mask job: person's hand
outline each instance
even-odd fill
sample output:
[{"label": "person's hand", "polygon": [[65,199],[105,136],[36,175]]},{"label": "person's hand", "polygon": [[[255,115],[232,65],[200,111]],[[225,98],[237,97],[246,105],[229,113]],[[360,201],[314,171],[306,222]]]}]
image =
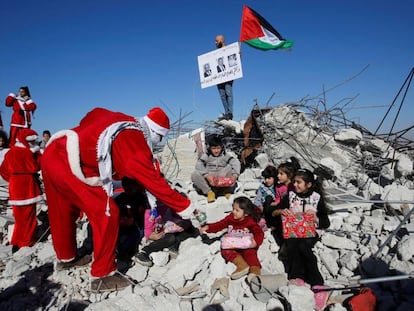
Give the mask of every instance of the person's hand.
[{"label": "person's hand", "polygon": [[209,228],[208,225],[206,225],[199,228],[200,235],[201,234],[207,233],[206,232],[208,229]]},{"label": "person's hand", "polygon": [[288,216],[292,216],[295,214],[291,211],[289,210],[291,209],[284,209],[282,210],[281,211],[281,215]]},{"label": "person's hand", "polygon": [[149,237],[149,239],[155,241],[161,239],[164,235],[164,233],[162,232],[156,233],[158,232],[152,232]]},{"label": "person's hand", "polygon": [[253,237],[252,239],[251,248],[256,248],[257,247],[257,243]]},{"label": "person's hand", "polygon": [[34,145],[30,147],[31,152],[33,153],[40,152],[40,147],[36,145]]},{"label": "person's hand", "polygon": [[233,176],[235,175],[231,176],[232,184],[231,186],[234,186],[237,180],[237,176]]},{"label": "person's hand", "polygon": [[210,186],[214,186],[214,177],[212,175],[208,175],[205,177]]}]

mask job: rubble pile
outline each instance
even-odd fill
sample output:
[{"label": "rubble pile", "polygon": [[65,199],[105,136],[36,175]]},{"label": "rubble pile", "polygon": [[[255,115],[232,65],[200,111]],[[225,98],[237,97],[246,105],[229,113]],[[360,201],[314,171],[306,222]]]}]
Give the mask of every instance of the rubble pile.
[{"label": "rubble pile", "polygon": [[[351,128],[329,132],[326,127],[322,128],[303,113],[288,106],[278,106],[258,119],[265,140],[257,155],[253,166],[245,169],[239,178],[237,192],[229,199],[218,197],[214,203],[207,203],[206,199],[195,191],[188,177],[203,147],[205,132],[199,129],[171,140],[160,155],[163,172],[177,190],[186,194],[206,214],[209,222],[219,220],[231,211],[233,198],[244,195],[253,199],[261,182],[261,171],[270,163],[277,165],[291,156],[296,156],[304,167],[323,170],[328,178],[324,183],[327,194],[328,205],[333,212],[329,215],[332,224],[328,230],[320,232],[321,240],[314,246],[319,267],[327,286],[337,288],[349,285],[351,281],[360,278],[360,266],[364,261],[374,258],[403,274],[414,274],[414,233],[413,218],[410,213],[414,199],[414,188],[412,180],[413,162],[409,157],[394,150],[380,140],[371,139],[367,141],[359,131]],[[155,266],[149,268],[136,263],[128,268],[122,262],[118,262],[119,268],[131,281],[131,287],[115,293],[94,294],[89,292],[90,280],[89,267],[56,272],[53,268],[56,259],[50,236],[46,234],[34,247],[21,249],[12,255],[11,246],[7,245],[8,228],[13,222],[10,209],[3,208],[0,217],[0,232],[2,239],[0,249],[0,310],[144,310],[213,310],[218,305],[224,310],[285,310],[283,302],[277,295],[258,298],[244,279],[229,281],[228,293],[212,291],[212,286],[217,279],[228,277],[236,267],[231,263],[226,263],[220,253],[219,233],[209,234],[210,242],[206,243],[200,237],[189,239],[181,243],[178,256],[174,259],[167,250],[151,254]],[[284,267],[277,257],[279,249],[268,229],[265,233],[265,239],[258,252],[264,275],[284,275]],[[288,284],[280,287],[280,292],[292,306],[292,310],[314,310],[313,293],[308,286]],[[86,222],[79,223],[78,232],[79,246],[87,236]],[[360,201],[334,198],[334,194],[339,188]],[[243,128],[243,124],[232,121],[223,121],[225,127]],[[330,310],[346,310],[338,302]],[[333,291],[333,295],[342,293],[339,289]],[[44,204],[38,210],[45,210]],[[373,165],[380,158],[377,166]]]}]

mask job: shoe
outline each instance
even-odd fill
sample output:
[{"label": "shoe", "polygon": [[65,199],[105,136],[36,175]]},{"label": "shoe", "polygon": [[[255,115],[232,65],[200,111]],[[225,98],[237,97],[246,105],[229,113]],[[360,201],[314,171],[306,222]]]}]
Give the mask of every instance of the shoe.
[{"label": "shoe", "polygon": [[142,265],[149,267],[153,266],[153,263],[151,259],[150,259],[148,254],[144,252],[139,252],[135,257],[135,261],[136,261]]},{"label": "shoe", "polygon": [[[326,306],[331,293],[330,291],[320,291],[314,293],[315,305],[315,309],[318,311],[324,310],[324,309]],[[312,287],[312,290],[320,290],[326,288],[323,286],[316,285]]]},{"label": "shoe", "polygon": [[94,292],[104,292],[117,291],[124,288],[132,284],[131,283],[127,278],[123,276],[118,274],[114,274],[114,275],[103,277],[98,279],[92,280],[91,285],[91,291]]},{"label": "shoe", "polygon": [[210,203],[214,202],[216,199],[215,194],[214,192],[210,190],[207,194],[207,202]]},{"label": "shoe", "polygon": [[228,201],[231,197],[231,193],[225,193],[225,197]]},{"label": "shoe", "polygon": [[83,255],[85,256],[78,257],[68,262],[63,262],[61,261],[56,264],[56,270],[59,271],[65,270],[68,269],[75,267],[79,267],[84,266],[88,264],[92,261],[92,259],[91,255]]},{"label": "shoe", "polygon": [[228,113],[224,115],[224,119],[227,120],[232,120],[233,118],[233,117],[232,113]]},{"label": "shoe", "polygon": [[299,278],[294,278],[296,279],[291,279],[289,280],[289,284],[299,286],[301,287],[306,285],[306,283],[303,279]]},{"label": "shoe", "polygon": [[251,266],[249,269],[249,273],[246,279],[246,280],[249,284],[253,278],[261,274],[261,268],[258,266]]},{"label": "shoe", "polygon": [[248,274],[250,266],[249,268],[249,266],[240,254],[234,259],[233,264],[237,265],[236,266],[236,270],[231,274],[231,279],[234,280],[238,279]]}]

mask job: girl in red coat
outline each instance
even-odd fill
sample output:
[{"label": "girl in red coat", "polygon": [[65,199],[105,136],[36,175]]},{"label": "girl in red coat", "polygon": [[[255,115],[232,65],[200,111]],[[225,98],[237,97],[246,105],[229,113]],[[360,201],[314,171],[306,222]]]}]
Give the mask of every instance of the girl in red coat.
[{"label": "girl in red coat", "polygon": [[0,168],[0,174],[5,180],[9,182],[9,203],[12,207],[15,223],[11,242],[13,253],[22,247],[35,245],[35,230],[37,225],[36,210],[36,203],[43,199],[38,179],[38,173],[40,169],[40,156],[39,147],[36,145],[37,133],[30,129],[22,129],[18,134],[16,142],[6,154]]},{"label": "girl in red coat", "polygon": [[[255,219],[253,218],[255,206],[248,197],[239,197],[234,200],[232,213],[220,221],[206,225],[200,228],[200,233],[209,232],[217,232],[227,228],[227,234],[222,238],[222,246],[221,253],[224,259],[233,263],[236,265],[236,269],[231,275],[231,279],[238,279],[249,273],[248,280],[250,280],[256,275],[260,275],[261,267],[257,254],[258,247],[262,244],[264,237],[263,231]],[[232,248],[223,247],[225,243],[223,239],[230,238],[237,236],[241,237],[244,236],[253,236],[249,243],[242,242],[239,246],[240,248]],[[241,238],[246,242],[248,239]]]},{"label": "girl in red coat", "polygon": [[19,88],[19,94],[17,97],[15,94],[11,93],[7,96],[6,101],[6,107],[13,107],[13,112],[11,120],[10,129],[10,136],[9,141],[10,147],[14,144],[18,133],[22,128],[31,128],[31,115],[36,109],[36,105],[31,98],[29,88],[26,86]]}]

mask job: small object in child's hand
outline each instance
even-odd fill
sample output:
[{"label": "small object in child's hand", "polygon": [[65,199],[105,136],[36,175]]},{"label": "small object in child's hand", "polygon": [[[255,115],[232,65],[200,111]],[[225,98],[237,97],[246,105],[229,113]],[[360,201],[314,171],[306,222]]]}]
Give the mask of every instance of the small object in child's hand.
[{"label": "small object in child's hand", "polygon": [[205,225],[207,221],[207,217],[206,213],[202,212],[198,210],[195,210],[194,213],[195,216],[200,225],[200,226],[204,226]]},{"label": "small object in child's hand", "polygon": [[159,233],[163,231],[164,227],[164,226],[161,216],[158,216],[155,220],[155,224],[154,231],[157,233]]}]

